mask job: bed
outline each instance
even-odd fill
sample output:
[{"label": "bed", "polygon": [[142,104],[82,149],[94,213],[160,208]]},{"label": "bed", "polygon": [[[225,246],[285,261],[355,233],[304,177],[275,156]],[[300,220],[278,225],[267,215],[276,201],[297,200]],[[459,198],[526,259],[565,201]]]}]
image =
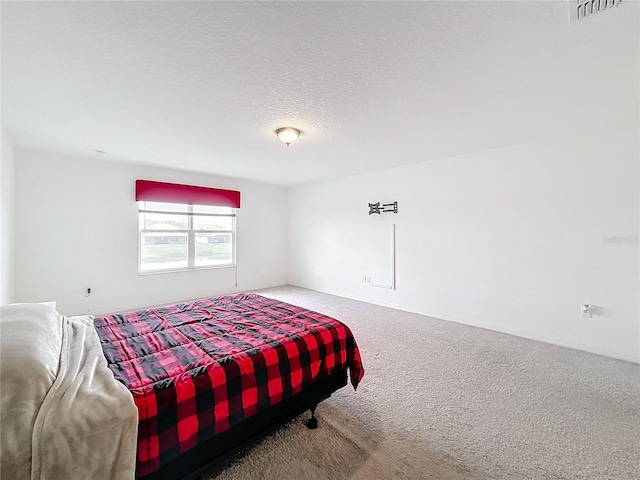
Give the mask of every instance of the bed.
[{"label": "bed", "polygon": [[[115,458],[135,465],[135,477],[146,480],[197,478],[224,463],[231,456],[295,416],[315,406],[347,383],[347,374],[355,389],[364,374],[357,345],[349,327],[325,315],[254,294],[236,294],[93,318],[93,337],[102,350],[102,377],[107,370],[111,375],[111,388],[120,401],[114,403],[112,411],[100,414],[121,428],[114,436],[119,447]],[[137,428],[134,451],[135,459],[131,460],[131,415],[125,415],[131,405],[135,405]],[[130,469],[113,474],[110,478],[132,478]],[[125,397],[119,387],[126,387]]]}]

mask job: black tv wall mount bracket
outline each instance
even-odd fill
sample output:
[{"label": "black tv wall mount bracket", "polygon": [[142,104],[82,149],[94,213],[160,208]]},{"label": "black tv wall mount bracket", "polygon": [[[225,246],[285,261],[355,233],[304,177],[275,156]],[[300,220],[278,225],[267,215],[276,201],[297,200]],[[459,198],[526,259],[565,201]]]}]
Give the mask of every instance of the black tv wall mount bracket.
[{"label": "black tv wall mount bracket", "polygon": [[391,203],[381,204],[380,202],[374,203],[369,203],[369,215],[373,214],[388,213],[398,213],[398,201]]}]

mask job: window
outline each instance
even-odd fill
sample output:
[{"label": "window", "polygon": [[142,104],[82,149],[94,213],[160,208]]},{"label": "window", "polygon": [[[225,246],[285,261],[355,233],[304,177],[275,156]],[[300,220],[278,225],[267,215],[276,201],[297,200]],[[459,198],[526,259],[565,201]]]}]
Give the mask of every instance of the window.
[{"label": "window", "polygon": [[229,266],[235,266],[235,208],[217,206],[139,201],[139,272],[143,273]]}]

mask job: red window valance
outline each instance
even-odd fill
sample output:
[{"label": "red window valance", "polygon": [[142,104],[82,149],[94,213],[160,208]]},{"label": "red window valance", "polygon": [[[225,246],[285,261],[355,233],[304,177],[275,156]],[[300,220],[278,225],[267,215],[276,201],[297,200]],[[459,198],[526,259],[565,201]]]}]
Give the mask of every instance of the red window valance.
[{"label": "red window valance", "polygon": [[146,201],[189,204],[219,206],[223,206],[236,208],[240,208],[240,192],[236,191],[196,186],[160,182],[145,180],[136,180],[136,201]]}]

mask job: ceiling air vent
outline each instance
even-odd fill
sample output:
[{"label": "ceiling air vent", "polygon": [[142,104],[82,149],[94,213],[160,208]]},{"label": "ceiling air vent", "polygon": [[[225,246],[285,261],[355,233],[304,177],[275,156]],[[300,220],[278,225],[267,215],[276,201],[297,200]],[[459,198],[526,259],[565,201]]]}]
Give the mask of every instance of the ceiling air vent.
[{"label": "ceiling air vent", "polygon": [[569,0],[572,21],[581,20],[589,16],[607,9],[610,8],[619,6],[623,0]]}]

